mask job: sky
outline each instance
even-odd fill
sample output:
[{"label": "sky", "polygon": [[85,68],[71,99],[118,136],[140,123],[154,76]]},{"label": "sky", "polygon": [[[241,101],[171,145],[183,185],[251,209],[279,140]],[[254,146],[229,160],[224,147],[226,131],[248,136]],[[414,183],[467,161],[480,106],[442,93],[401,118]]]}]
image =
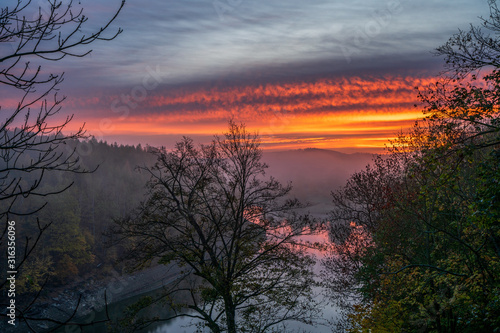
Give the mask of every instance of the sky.
[{"label": "sky", "polygon": [[[67,130],[73,130],[84,123],[88,133],[100,140],[129,144],[171,145],[185,135],[202,142],[225,130],[229,119],[244,123],[250,130],[259,132],[265,149],[282,150],[312,147],[351,152],[360,151],[380,151],[399,131],[407,129],[422,115],[415,88],[431,84],[442,69],[443,60],[433,55],[432,51],[460,29],[467,29],[470,23],[479,24],[479,16],[488,14],[487,0],[388,0],[287,0],[127,0],[125,7],[109,30],[109,36],[120,26],[124,31],[113,41],[92,43],[93,53],[83,58],[66,58],[57,62],[41,62],[44,72],[66,72],[60,93],[67,96],[60,116],[75,115]],[[80,0],[88,20],[85,32],[102,25],[119,5],[120,0]],[[11,103],[8,94],[0,92],[4,109]]]}]

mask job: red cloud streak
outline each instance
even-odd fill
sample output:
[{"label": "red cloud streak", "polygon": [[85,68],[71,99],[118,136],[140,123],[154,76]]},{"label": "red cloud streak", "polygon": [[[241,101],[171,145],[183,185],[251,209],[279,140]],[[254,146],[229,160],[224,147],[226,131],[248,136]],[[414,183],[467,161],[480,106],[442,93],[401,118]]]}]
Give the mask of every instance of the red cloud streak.
[{"label": "red cloud streak", "polygon": [[415,87],[424,87],[435,81],[434,77],[417,75],[409,76],[359,77],[322,79],[311,82],[293,82],[227,87],[223,86],[167,89],[160,87],[134,98],[134,89],[113,95],[97,94],[91,98],[70,98],[66,107],[79,116],[76,119],[86,121],[89,133],[104,137],[111,135],[156,135],[175,134],[190,135],[219,133],[225,130],[229,118],[244,122],[250,129],[259,131],[263,139],[264,146],[270,148],[300,148],[305,147],[369,149],[381,149],[390,137],[402,129],[409,127],[417,118],[422,116],[421,111],[413,106],[418,103]]}]

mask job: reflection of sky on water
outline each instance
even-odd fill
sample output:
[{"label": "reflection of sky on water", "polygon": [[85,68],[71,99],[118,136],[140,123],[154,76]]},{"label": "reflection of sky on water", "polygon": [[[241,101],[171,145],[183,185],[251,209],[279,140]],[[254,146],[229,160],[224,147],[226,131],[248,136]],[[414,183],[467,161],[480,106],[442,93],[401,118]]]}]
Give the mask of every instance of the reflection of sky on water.
[{"label": "reflection of sky on water", "polygon": [[[281,330],[284,332],[303,332],[328,333],[332,332],[331,325],[328,325],[328,322],[335,322],[338,317],[337,308],[325,303],[323,309],[322,322],[316,326],[312,326],[297,322],[288,322],[286,328]],[[148,333],[196,333],[196,323],[199,322],[191,318],[178,318],[169,323],[155,328],[148,331]],[[323,242],[328,241],[328,236],[325,232],[315,236],[305,236],[304,240],[311,242]],[[320,260],[323,256],[321,252],[314,250],[314,253],[318,260],[314,268],[314,272],[319,275],[321,268]],[[322,295],[322,290],[316,287],[314,291],[317,295]],[[201,332],[208,333],[211,331],[207,328]],[[321,299],[324,298],[321,296],[317,296]]]},{"label": "reflection of sky on water", "polygon": [[[184,318],[177,318],[172,321],[154,329],[148,331],[148,333],[192,333],[196,332],[196,328],[195,324],[192,319]],[[192,325],[189,324],[192,323]]]},{"label": "reflection of sky on water", "polygon": [[[329,305],[324,307],[323,312],[323,318],[325,321],[325,325],[318,325],[314,327],[312,326],[296,322],[289,322],[286,329],[282,332],[291,332],[298,331],[302,332],[329,333],[333,330],[326,323],[326,321],[335,322],[338,315],[335,307]],[[197,328],[193,319],[189,318],[178,318],[170,322],[154,329],[149,330],[148,333],[195,333]],[[201,332],[208,333],[211,331],[207,328]]]}]

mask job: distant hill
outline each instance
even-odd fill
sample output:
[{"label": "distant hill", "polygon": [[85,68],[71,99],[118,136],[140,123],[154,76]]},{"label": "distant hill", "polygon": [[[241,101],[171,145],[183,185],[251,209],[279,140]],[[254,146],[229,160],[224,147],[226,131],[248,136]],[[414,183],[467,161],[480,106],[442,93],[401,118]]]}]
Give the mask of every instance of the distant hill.
[{"label": "distant hill", "polygon": [[352,173],[362,170],[366,165],[370,163],[374,155],[367,153],[358,153],[348,154],[330,150],[311,148],[277,152],[264,152],[263,159],[269,166],[268,174],[273,176],[283,183],[287,183],[291,181],[293,186],[292,195],[304,202],[309,202],[315,207],[310,209],[316,213],[323,213],[329,211],[331,208],[330,192],[344,185],[346,181]]}]

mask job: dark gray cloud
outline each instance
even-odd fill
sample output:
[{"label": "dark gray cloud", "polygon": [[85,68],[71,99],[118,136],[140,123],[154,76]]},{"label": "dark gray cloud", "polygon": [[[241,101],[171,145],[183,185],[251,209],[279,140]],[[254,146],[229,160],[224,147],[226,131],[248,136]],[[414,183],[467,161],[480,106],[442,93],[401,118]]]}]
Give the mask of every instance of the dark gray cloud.
[{"label": "dark gray cloud", "polygon": [[[125,32],[112,42],[100,42],[93,45],[94,53],[83,59],[68,59],[59,63],[43,63],[47,71],[67,71],[68,80],[67,85],[77,89],[83,86],[129,86],[140,83],[148,66],[162,68],[164,81],[170,83],[192,82],[223,76],[236,76],[264,68],[292,68],[297,64],[307,64],[300,67],[302,71],[319,63],[336,63],[338,67],[355,69],[368,59],[375,68],[379,59],[400,59],[409,55],[422,61],[430,58],[429,51],[446,41],[449,36],[459,28],[466,28],[470,22],[478,22],[477,16],[488,14],[486,0],[424,0],[420,1],[398,0],[375,1],[371,0],[355,0],[347,2],[340,0],[285,0],[128,0],[125,8],[111,28],[110,33],[122,26]],[[107,1],[83,0],[82,5],[89,20],[86,32],[102,25],[112,14],[119,4],[119,0]]]},{"label": "dark gray cloud", "polygon": [[[375,60],[384,59],[400,59],[409,55],[422,61],[431,58],[429,52],[447,40],[449,36],[459,28],[466,28],[470,22],[477,22],[477,16],[487,13],[486,1],[480,0],[467,1],[427,0],[420,1],[398,0],[377,1],[357,0],[348,2],[337,0],[284,1],[270,0],[189,0],[179,1],[145,0],[128,0],[127,5],[115,26],[121,26],[125,31],[116,41],[97,45],[92,57],[71,60],[67,64],[69,75],[78,76],[80,84],[116,85],[138,84],[142,80],[146,66],[163,68],[165,82],[176,83],[204,80],[222,76],[234,76],[261,68],[294,67],[286,65],[311,63],[300,68],[314,68],[314,63],[337,63],[338,67],[355,69],[368,59],[374,67],[379,67]],[[114,6],[108,4],[104,12],[92,10],[93,6],[100,9],[99,3],[94,0],[87,2],[95,22],[101,22]]]}]

